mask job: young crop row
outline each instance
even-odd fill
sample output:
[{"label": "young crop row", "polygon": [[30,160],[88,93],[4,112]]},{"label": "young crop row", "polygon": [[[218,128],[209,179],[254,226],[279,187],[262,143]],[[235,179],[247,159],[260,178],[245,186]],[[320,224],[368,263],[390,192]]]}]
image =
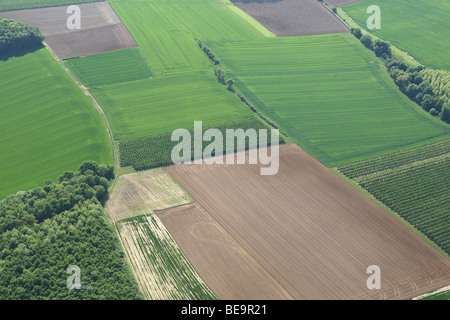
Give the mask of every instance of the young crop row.
[{"label": "young crop row", "polygon": [[450,254],[450,192],[450,155],[446,155],[410,165],[364,177],[359,182],[360,185],[423,233],[430,239],[443,249],[446,253]]},{"label": "young crop row", "polygon": [[363,161],[358,162],[339,168],[339,171],[351,179],[353,179],[376,173],[382,171],[396,168],[405,165],[450,153],[450,140],[447,140],[417,148],[391,154],[389,154]]},{"label": "young crop row", "polygon": [[[173,164],[171,156],[172,150],[180,141],[171,141],[172,132],[134,139],[119,142],[119,150],[121,166],[133,166],[135,170],[145,170],[153,168],[165,166]],[[249,129],[254,129],[258,132],[259,129],[269,129],[268,126],[255,116],[245,119],[208,126],[203,128],[203,132],[209,128],[219,129],[225,138],[226,129],[241,129],[245,131]],[[258,145],[251,145],[246,141],[245,149],[257,147]],[[203,149],[212,142],[203,141]],[[268,145],[271,145],[270,136],[268,132]],[[190,129],[191,137],[194,138],[193,129]],[[283,137],[280,137],[280,143],[284,143]],[[224,137],[224,151],[226,140]],[[194,145],[192,141],[192,151]],[[190,154],[194,155],[193,150]]]}]

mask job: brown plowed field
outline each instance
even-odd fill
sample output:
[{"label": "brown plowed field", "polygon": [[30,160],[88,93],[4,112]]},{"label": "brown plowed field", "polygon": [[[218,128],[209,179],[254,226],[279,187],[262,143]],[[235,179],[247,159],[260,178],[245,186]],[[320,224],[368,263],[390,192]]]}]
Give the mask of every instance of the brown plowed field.
[{"label": "brown plowed field", "polygon": [[0,17],[16,20],[39,28],[42,33],[46,35],[46,41],[55,53],[60,59],[64,59],[138,46],[136,42],[118,17],[108,2],[97,2],[95,3],[79,4],[81,15],[81,30],[71,30],[67,28],[67,19],[71,16],[66,11],[69,6],[64,6],[45,8],[0,12]]},{"label": "brown plowed field", "polygon": [[250,15],[277,36],[299,36],[349,32],[348,28],[327,9],[316,0],[285,0],[249,1],[231,0],[235,5]]},{"label": "brown plowed field", "polygon": [[[257,299],[261,297],[277,298],[282,297],[298,299],[406,299],[450,284],[450,261],[396,218],[294,144],[280,145],[280,170],[275,176],[261,176],[259,165],[179,165],[166,168],[196,201],[195,207],[191,206],[165,210],[159,216],[201,277],[220,299]],[[381,290],[370,290],[365,286],[369,275],[365,272],[370,265],[378,265],[381,270]]]}]

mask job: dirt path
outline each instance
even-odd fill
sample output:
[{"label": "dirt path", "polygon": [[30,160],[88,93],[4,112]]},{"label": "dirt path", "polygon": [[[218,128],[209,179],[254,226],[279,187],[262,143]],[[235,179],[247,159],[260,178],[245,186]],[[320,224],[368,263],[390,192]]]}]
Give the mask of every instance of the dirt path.
[{"label": "dirt path", "polygon": [[117,144],[114,139],[110,124],[101,106],[91,94],[87,88],[82,84],[70,70],[57,56],[45,41],[43,43],[52,55],[60,64],[64,69],[72,78],[83,91],[90,99],[95,107],[102,117],[106,127],[112,148],[113,154],[114,165],[116,169],[120,167],[118,148]]}]

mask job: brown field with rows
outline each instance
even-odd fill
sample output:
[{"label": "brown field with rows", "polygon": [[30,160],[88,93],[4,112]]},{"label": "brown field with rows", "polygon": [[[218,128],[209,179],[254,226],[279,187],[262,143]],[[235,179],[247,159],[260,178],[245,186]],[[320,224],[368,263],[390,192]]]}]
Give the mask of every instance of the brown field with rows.
[{"label": "brown field with rows", "polygon": [[[450,261],[404,224],[350,184],[294,144],[280,145],[280,171],[274,176],[260,176],[260,165],[178,165],[165,168],[196,201],[195,205],[165,210],[157,213],[188,259],[211,290],[221,299],[257,299],[261,298],[302,299],[407,299],[444,286],[450,282]],[[381,290],[369,290],[366,285],[368,277],[367,268],[372,265],[380,266],[381,273]]]},{"label": "brown field with rows", "polygon": [[277,36],[299,36],[349,32],[349,29],[326,8],[316,0],[255,0],[232,0],[233,3],[263,25]]},{"label": "brown field with rows", "polygon": [[78,5],[81,12],[81,30],[74,29],[72,30],[67,28],[67,21],[71,14],[66,13],[68,6],[63,6],[35,9],[0,12],[0,17],[19,21],[39,28],[42,33],[46,35],[46,41],[57,56],[61,59],[66,59],[133,47],[137,46],[136,42],[114,11],[108,2],[97,2]]}]

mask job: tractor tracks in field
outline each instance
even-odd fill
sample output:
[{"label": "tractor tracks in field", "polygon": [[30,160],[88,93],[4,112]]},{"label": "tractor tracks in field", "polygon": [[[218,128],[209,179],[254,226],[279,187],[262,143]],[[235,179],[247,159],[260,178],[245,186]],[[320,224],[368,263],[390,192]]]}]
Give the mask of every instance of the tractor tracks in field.
[{"label": "tractor tracks in field", "polygon": [[113,154],[113,158],[115,169],[120,168],[119,154],[118,149],[118,145],[114,139],[110,124],[108,119],[102,108],[95,98],[92,95],[89,91],[78,79],[64,63],[57,56],[45,41],[43,43],[44,45],[56,60],[71,77],[76,83],[79,87],[90,99],[96,109],[100,114],[106,126],[107,131],[109,139],[111,144]]}]

